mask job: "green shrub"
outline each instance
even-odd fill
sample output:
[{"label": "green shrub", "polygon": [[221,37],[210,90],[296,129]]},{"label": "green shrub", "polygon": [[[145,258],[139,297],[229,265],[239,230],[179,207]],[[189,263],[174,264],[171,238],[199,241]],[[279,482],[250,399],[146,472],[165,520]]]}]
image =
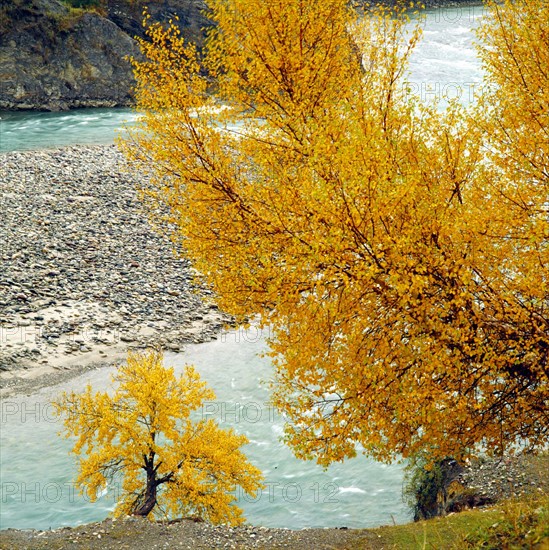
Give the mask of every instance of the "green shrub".
[{"label": "green shrub", "polygon": [[65,4],[71,7],[75,8],[79,8],[87,10],[105,8],[105,0],[62,0]]},{"label": "green shrub", "polygon": [[415,521],[427,519],[445,514],[448,495],[447,491],[450,484],[462,469],[456,460],[447,458],[431,463],[424,455],[419,455],[412,459],[406,469],[405,479],[403,489],[403,498],[413,512]]}]

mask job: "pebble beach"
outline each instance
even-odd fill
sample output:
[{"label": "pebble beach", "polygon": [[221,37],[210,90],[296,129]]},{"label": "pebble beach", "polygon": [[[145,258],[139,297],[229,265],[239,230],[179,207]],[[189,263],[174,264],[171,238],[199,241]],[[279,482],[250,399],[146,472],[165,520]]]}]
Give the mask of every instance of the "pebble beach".
[{"label": "pebble beach", "polygon": [[0,390],[2,395],[32,390],[44,385],[50,385],[88,369],[123,361],[128,349],[158,346],[169,351],[179,351],[186,344],[212,340],[231,319],[218,310],[209,293],[195,284],[190,263],[177,254],[168,236],[152,229],[136,189],[143,184],[143,176],[132,171],[115,145],[70,147],[57,149],[0,154],[1,267],[0,274]]}]

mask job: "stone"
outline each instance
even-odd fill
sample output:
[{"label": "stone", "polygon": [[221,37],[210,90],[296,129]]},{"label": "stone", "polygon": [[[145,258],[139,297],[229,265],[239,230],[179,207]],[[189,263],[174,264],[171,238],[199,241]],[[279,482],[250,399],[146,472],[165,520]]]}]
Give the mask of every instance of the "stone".
[{"label": "stone", "polygon": [[[3,77],[0,89],[0,109],[24,109],[63,110],[80,107],[112,107],[130,105],[132,101],[133,73],[128,57],[139,57],[140,53],[134,37],[143,34],[141,4],[129,2],[107,2],[107,13],[101,15],[95,11],[75,11],[59,0],[10,0],[2,10],[2,41],[0,45],[0,73]],[[202,12],[206,3],[201,0],[166,0],[151,3],[149,11],[154,20],[166,21],[178,14],[183,36],[201,42],[206,32],[201,29],[209,24]],[[82,193],[65,197],[66,203],[80,203],[88,198],[84,189]],[[63,173],[52,179],[57,183],[71,185]],[[40,216],[40,225],[48,226],[50,220]],[[53,192],[50,200],[56,197]]]}]

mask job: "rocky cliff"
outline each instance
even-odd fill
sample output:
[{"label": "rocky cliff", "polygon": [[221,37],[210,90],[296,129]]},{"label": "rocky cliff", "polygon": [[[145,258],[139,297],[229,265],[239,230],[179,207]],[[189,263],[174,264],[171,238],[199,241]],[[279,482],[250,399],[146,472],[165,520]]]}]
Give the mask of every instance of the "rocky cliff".
[{"label": "rocky cliff", "polygon": [[[143,0],[97,0],[99,12],[70,8],[67,4],[78,4],[78,0],[1,0],[0,11],[0,109],[19,110],[27,109],[58,110],[80,107],[111,107],[129,105],[132,100],[133,75],[127,57],[140,54],[134,37],[144,35],[141,24]],[[149,0],[148,4],[152,19],[165,22],[177,14],[183,37],[201,43],[208,23],[202,12],[205,7],[205,0]],[[466,4],[470,1],[425,0],[427,6]],[[372,0],[361,0],[365,4],[373,4]],[[395,0],[382,0],[391,5]],[[85,3],[93,3],[93,0],[80,0]]]},{"label": "rocky cliff", "polygon": [[[131,101],[133,78],[127,56],[137,56],[139,51],[133,36],[141,34],[141,8],[124,0],[109,1],[103,14],[71,8],[59,0],[11,0],[0,8],[0,109],[26,109],[59,110],[80,107],[110,107],[128,105]],[[166,20],[177,13],[185,36],[194,40],[201,38],[206,21],[200,12],[203,5],[200,0],[166,0],[152,4],[150,11],[156,20]]]}]

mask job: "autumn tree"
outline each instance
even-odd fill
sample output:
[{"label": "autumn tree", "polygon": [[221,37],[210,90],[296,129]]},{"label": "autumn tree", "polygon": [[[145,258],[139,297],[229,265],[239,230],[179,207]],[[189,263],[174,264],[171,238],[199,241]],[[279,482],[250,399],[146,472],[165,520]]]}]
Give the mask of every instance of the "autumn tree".
[{"label": "autumn tree", "polygon": [[81,456],[77,482],[94,501],[110,482],[122,480],[121,491],[114,515],[161,516],[194,515],[214,523],[240,524],[243,520],[241,509],[234,505],[235,495],[230,493],[238,486],[252,496],[262,487],[260,471],[248,462],[240,447],[247,443],[247,438],[230,430],[221,430],[214,420],[192,419],[191,413],[198,410],[205,401],[216,397],[189,365],[177,379],[172,368],[164,368],[162,354],[157,351],[129,353],[127,363],[119,368],[112,380],[118,384],[112,396],[105,392],[93,393],[89,384],[83,394],[64,393],[56,403],[58,413],[64,417],[65,437],[78,437],[72,452]]},{"label": "autumn tree", "polygon": [[[485,227],[488,237],[496,242],[501,264],[491,272],[485,271],[485,287],[500,296],[492,314],[494,319],[492,335],[518,357],[512,369],[518,384],[525,384],[538,379],[542,388],[547,379],[547,311],[548,303],[547,240],[549,236],[549,45],[549,2],[513,1],[502,4],[489,1],[490,10],[484,23],[479,30],[479,53],[487,76],[485,90],[474,113],[475,122],[482,130],[485,155],[489,162],[485,164],[485,191],[489,196],[490,224]],[[548,399],[543,389],[539,396]]]},{"label": "autumn tree", "polygon": [[[359,18],[345,0],[210,0],[209,7],[215,25],[203,57],[180,39],[177,29],[152,25],[142,48],[147,60],[135,64],[142,124],[122,146],[129,157],[151,173],[151,184],[142,190],[152,209],[173,229],[172,236],[216,294],[220,307],[242,319],[255,315],[261,325],[272,327],[271,352],[276,369],[273,400],[289,419],[285,436],[297,455],[325,464],[356,455],[357,449],[383,461],[422,452],[430,456],[462,458],[480,448],[498,454],[519,444],[536,449],[548,441],[547,213],[547,173],[546,112],[535,102],[546,101],[549,84],[544,62],[548,49],[528,44],[547,43],[547,9],[541,0],[529,2],[528,15],[517,16],[523,3],[506,2],[484,26],[484,60],[496,63],[486,78],[494,80],[500,61],[515,75],[531,63],[536,85],[512,90],[521,99],[502,102],[507,89],[488,96],[481,111],[468,113],[454,101],[442,114],[404,93],[408,58],[421,35],[418,28],[410,32],[405,11],[379,8]],[[523,172],[507,156],[505,123],[514,130],[510,138],[540,170]],[[522,40],[519,57],[501,50],[512,31]],[[519,29],[523,16],[532,19],[527,31]]]}]

